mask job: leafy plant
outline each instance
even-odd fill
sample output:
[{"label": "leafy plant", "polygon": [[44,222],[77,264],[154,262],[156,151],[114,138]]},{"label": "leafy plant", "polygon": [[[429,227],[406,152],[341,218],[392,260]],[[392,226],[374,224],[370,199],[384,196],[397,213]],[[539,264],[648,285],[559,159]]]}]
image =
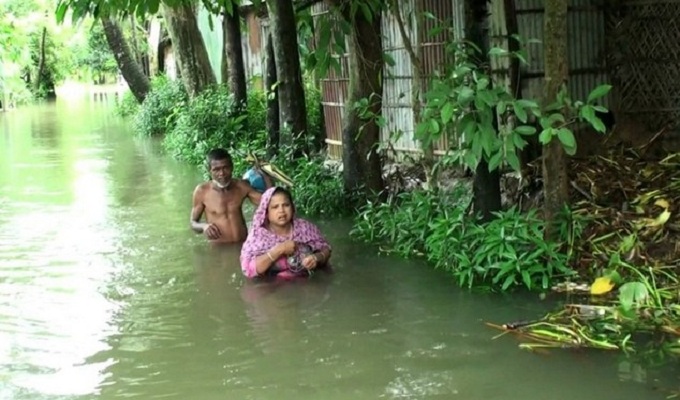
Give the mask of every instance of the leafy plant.
[{"label": "leafy plant", "polygon": [[134,116],[139,110],[140,105],[137,101],[132,92],[128,90],[120,98],[118,97],[115,98],[116,103],[115,110],[119,116],[124,117]]},{"label": "leafy plant", "polygon": [[[477,219],[467,215],[470,198],[468,191],[458,189],[451,193],[416,191],[399,194],[394,204],[378,203],[369,203],[362,207],[355,221],[355,227],[351,233],[354,237],[371,242],[377,242],[402,256],[422,255],[436,267],[450,272],[461,286],[473,287],[487,285],[502,291],[521,286],[531,290],[546,290],[556,279],[575,274],[568,265],[568,255],[562,252],[560,243],[545,241],[543,237],[544,221],[533,211],[523,215],[515,208],[498,213],[497,218],[486,224],[481,224]],[[572,234],[579,234],[575,229],[571,229]]]},{"label": "leafy plant", "polygon": [[[537,134],[542,144],[547,144],[556,137],[561,142],[568,154],[575,154],[576,142],[570,126],[579,121],[590,123],[597,131],[604,132],[604,125],[596,113],[608,111],[595,102],[609,92],[611,85],[599,85],[590,94],[586,102],[570,100],[565,86],[553,103],[541,108],[535,100],[515,98],[506,86],[494,84],[493,79],[484,66],[475,61],[480,50],[468,42],[456,42],[447,47],[455,61],[448,72],[434,79],[424,97],[426,101],[421,122],[416,129],[416,137],[427,145],[448,135],[450,143],[457,143],[458,147],[448,156],[474,170],[481,160],[487,160],[490,170],[495,170],[505,163],[518,172],[521,166],[516,152],[528,144],[524,137]],[[521,52],[512,53],[500,48],[494,48],[489,51],[489,57],[516,57],[525,62]]]},{"label": "leafy plant", "polygon": [[171,80],[164,76],[158,76],[151,81],[152,89],[147,95],[133,121],[135,131],[142,136],[160,136],[170,131],[174,126],[181,112],[188,101],[188,97],[183,85],[178,81]]}]

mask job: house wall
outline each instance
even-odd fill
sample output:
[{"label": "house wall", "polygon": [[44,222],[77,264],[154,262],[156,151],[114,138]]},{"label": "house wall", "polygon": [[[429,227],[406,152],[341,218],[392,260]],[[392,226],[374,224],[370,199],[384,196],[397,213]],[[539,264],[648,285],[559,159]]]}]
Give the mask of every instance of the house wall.
[{"label": "house wall", "polygon": [[[610,81],[607,71],[605,52],[605,16],[603,7],[590,0],[569,0],[569,11],[567,17],[568,40],[567,44],[569,73],[568,90],[572,100],[585,100],[592,89]],[[520,85],[523,97],[538,99],[542,98],[544,72],[544,55],[542,43],[531,43],[526,46],[528,64],[521,67]],[[544,0],[514,0],[518,31],[519,36],[525,40],[536,39],[542,42],[544,35]],[[507,48],[508,33],[506,23],[505,0],[492,0],[490,5],[491,9],[490,33],[492,46]],[[502,59],[494,58],[491,63],[496,73],[497,82],[509,85],[507,58]],[[611,106],[611,94],[601,100],[601,104],[607,107]]]}]

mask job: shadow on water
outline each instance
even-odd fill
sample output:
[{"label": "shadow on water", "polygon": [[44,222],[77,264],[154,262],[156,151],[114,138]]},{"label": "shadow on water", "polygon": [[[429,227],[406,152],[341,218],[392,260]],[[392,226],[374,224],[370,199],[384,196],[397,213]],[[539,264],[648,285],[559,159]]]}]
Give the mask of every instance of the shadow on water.
[{"label": "shadow on water", "polygon": [[[317,221],[333,246],[333,274],[315,274],[311,280],[288,283],[246,281],[239,267],[239,246],[212,247],[187,228],[192,189],[201,180],[201,172],[173,161],[159,152],[158,143],[133,138],[124,122],[111,116],[110,110],[87,103],[68,107],[58,104],[34,108],[21,120],[0,115],[0,153],[0,198],[7,202],[0,210],[0,361],[0,398],[23,399],[315,399],[575,399],[663,399],[677,386],[678,370],[674,364],[653,365],[615,353],[557,350],[544,355],[522,351],[510,335],[493,340],[497,332],[483,325],[485,321],[503,322],[536,317],[555,305],[528,294],[501,295],[474,293],[458,289],[451,278],[417,260],[402,260],[377,254],[376,249],[349,240],[350,221]],[[69,173],[56,174],[41,167],[44,158],[29,156],[36,151],[60,161],[56,167]],[[54,132],[33,132],[48,129],[51,125],[27,121],[54,118]],[[49,189],[60,196],[35,196]]]}]

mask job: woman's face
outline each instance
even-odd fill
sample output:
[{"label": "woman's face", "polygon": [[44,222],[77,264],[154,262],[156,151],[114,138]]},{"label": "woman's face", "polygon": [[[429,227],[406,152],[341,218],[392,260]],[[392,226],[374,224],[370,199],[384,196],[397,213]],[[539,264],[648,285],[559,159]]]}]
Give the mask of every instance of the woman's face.
[{"label": "woman's face", "polygon": [[277,193],[272,196],[268,206],[268,213],[267,217],[270,224],[280,227],[285,227],[291,222],[293,215],[293,207],[288,197],[283,193]]}]

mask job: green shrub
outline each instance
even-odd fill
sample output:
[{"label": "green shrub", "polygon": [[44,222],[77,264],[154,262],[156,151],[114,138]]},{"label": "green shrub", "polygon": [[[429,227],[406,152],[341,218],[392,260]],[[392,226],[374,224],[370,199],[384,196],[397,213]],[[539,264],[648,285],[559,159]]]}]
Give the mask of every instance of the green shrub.
[{"label": "green shrub", "polygon": [[560,243],[545,241],[543,235],[544,223],[534,210],[524,215],[514,208],[496,214],[497,218],[485,224],[467,215],[469,195],[460,190],[449,194],[419,191],[400,194],[395,203],[367,204],[360,211],[351,234],[365,241],[381,243],[389,246],[391,250],[403,256],[422,255],[437,268],[444,269],[453,275],[461,286],[473,287],[486,285],[503,291],[513,288],[523,286],[530,290],[547,290],[556,278],[574,274],[568,263],[568,255],[562,252]]},{"label": "green shrub", "polygon": [[115,99],[115,110],[116,114],[122,117],[126,117],[133,116],[139,111],[140,105],[130,90],[127,90],[122,96],[121,98],[117,97]]},{"label": "green shrub", "polygon": [[322,99],[320,90],[315,86],[311,80],[308,80],[305,89],[308,132],[308,136],[313,139],[314,142],[320,144],[324,147],[324,141],[326,134],[324,120],[321,108],[321,103]]},{"label": "green shrub", "polygon": [[169,79],[164,76],[160,76],[153,79],[151,85],[151,90],[147,95],[134,118],[134,129],[139,135],[146,136],[157,136],[165,134],[173,128],[178,117],[188,100],[188,96],[181,82]]},{"label": "green shrub", "polygon": [[190,100],[185,108],[179,112],[176,123],[164,138],[163,146],[172,156],[180,160],[196,165],[203,165],[205,154],[214,148],[221,147],[234,152],[234,161],[237,162],[244,157],[238,157],[244,150],[244,144],[256,146],[261,145],[263,133],[244,128],[247,115],[236,115],[236,104],[232,95],[227,87],[217,86],[205,90],[198,96]]}]

